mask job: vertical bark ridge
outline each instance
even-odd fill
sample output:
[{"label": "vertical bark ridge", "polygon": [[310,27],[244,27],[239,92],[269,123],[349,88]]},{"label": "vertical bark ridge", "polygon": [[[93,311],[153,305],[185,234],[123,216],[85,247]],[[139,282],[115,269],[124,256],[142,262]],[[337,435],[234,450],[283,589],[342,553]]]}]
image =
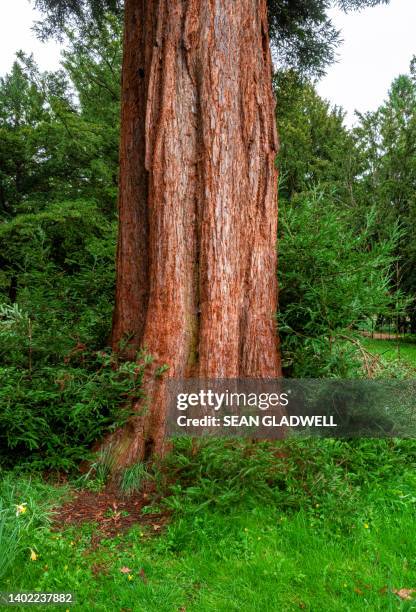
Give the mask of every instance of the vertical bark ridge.
[{"label": "vertical bark ridge", "polygon": [[[146,18],[145,0],[134,2],[130,0],[125,5],[125,39],[124,43],[121,114],[120,169],[119,202],[118,201],[120,223],[116,262],[117,274],[115,308],[113,316],[112,344],[115,351],[121,350],[132,359],[143,337],[147,306],[149,282],[148,253],[147,175],[144,162],[145,148],[145,130],[143,115],[146,104],[146,95],[148,76],[146,69],[146,35],[149,24]],[[123,342],[128,342],[129,348],[123,348]]]}]

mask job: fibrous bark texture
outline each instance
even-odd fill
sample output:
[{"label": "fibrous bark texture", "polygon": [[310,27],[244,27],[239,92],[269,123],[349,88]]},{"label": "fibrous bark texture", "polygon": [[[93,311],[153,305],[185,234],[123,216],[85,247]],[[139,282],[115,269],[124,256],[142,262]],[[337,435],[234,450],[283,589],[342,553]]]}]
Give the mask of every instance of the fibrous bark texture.
[{"label": "fibrous bark texture", "polygon": [[[155,366],[169,365],[167,376],[212,378],[253,377],[277,377],[281,373],[274,315],[277,309],[276,263],[277,208],[277,180],[275,161],[277,146],[268,31],[266,0],[127,0],[125,7],[125,33],[122,96],[122,121],[119,211],[120,223],[117,263],[117,289],[113,328],[113,349],[129,345],[124,350],[131,357],[140,346],[153,356]],[[142,457],[148,447],[161,453],[164,439],[164,386],[161,380],[147,381],[148,415],[134,419],[119,437],[120,463],[130,463]]]}]

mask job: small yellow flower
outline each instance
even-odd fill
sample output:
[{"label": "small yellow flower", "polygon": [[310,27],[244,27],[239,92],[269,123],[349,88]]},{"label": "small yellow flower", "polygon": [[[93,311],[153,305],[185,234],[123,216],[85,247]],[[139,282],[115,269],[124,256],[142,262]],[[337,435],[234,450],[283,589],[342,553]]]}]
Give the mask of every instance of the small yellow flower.
[{"label": "small yellow flower", "polygon": [[36,553],[33,549],[30,549],[31,553],[30,557],[32,561],[36,561],[38,559],[38,555]]},{"label": "small yellow flower", "polygon": [[20,516],[18,515],[23,514],[27,511],[27,503],[21,503],[23,504],[16,505],[16,516]]},{"label": "small yellow flower", "polygon": [[130,581],[133,580],[133,575],[129,574],[128,576],[128,580]]},{"label": "small yellow flower", "polygon": [[364,523],[364,527],[365,529],[369,529],[369,525],[366,523]]}]

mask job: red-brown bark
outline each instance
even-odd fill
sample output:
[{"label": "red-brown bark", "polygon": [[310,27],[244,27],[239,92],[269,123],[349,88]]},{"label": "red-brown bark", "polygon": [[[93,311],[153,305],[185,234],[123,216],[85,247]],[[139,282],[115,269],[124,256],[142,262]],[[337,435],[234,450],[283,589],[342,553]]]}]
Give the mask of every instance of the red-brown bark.
[{"label": "red-brown bark", "polygon": [[[233,377],[277,377],[281,372],[274,316],[277,309],[276,263],[277,208],[277,180],[275,160],[278,145],[275,125],[266,0],[127,0],[125,6],[125,43],[122,92],[122,119],[119,215],[120,223],[117,263],[117,290],[113,329],[113,346],[116,351],[129,339],[129,355],[142,346],[155,358],[154,365],[169,365],[168,376]],[[118,447],[118,464],[129,464],[143,457],[147,447],[162,453],[164,437],[164,383],[151,378],[145,387],[149,397],[148,415],[132,419],[130,425],[112,439]]]}]

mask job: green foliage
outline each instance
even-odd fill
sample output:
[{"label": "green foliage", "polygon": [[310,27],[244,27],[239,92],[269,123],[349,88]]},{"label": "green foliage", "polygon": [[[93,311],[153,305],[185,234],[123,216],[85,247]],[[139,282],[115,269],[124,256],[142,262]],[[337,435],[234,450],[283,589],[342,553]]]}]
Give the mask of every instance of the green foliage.
[{"label": "green foliage", "polygon": [[392,272],[395,282],[407,296],[413,298],[407,310],[412,333],[416,333],[416,305],[414,299],[416,292],[416,250],[414,236],[414,230],[416,223],[416,199],[414,186],[416,179],[416,80],[415,59],[412,60],[409,75],[400,75],[393,83],[386,100],[377,111],[359,116],[360,124],[355,130],[355,136],[359,153],[360,176],[355,185],[355,198],[361,205],[355,217],[363,217],[368,209],[376,203],[377,216],[374,231],[377,240],[389,235],[392,226],[397,223],[402,231],[395,250],[398,260],[398,266]]},{"label": "green foliage", "polygon": [[79,105],[79,113],[85,126],[85,134],[80,134],[79,139],[83,142],[93,141],[96,147],[91,149],[90,174],[88,178],[89,192],[109,216],[114,213],[118,184],[118,166],[120,119],[120,89],[122,54],[122,25],[116,17],[106,16],[98,31],[92,27],[86,28],[81,32],[66,30],[68,41],[67,46],[63,54],[63,65],[76,92]]},{"label": "green foliage", "polygon": [[132,392],[138,396],[142,371],[132,364],[118,363],[108,351],[114,293],[116,227],[115,210],[118,164],[119,100],[118,85],[121,59],[120,22],[110,17],[103,22],[98,39],[68,31],[69,42],[63,64],[65,70],[41,73],[32,58],[20,52],[10,74],[0,80],[0,251],[0,460],[9,465],[20,463],[37,467],[70,470],[89,454],[89,445],[125,419],[127,413],[121,409]]},{"label": "green foliage", "polygon": [[[197,441],[179,437],[175,442],[173,452],[167,457],[165,465],[171,494],[163,503],[182,515],[185,511],[191,514],[209,509],[224,512],[230,511],[236,504],[247,509],[260,503],[273,504],[282,511],[296,512],[302,509],[314,512],[317,504],[329,517],[332,513],[332,527],[336,522],[340,527],[347,527],[356,520],[354,514],[361,488],[367,487],[369,493],[374,485],[380,495],[385,485],[384,497],[393,504],[401,504],[389,490],[389,482],[392,476],[402,474],[408,481],[411,488],[402,495],[409,493],[416,484],[413,471],[416,464],[416,444],[414,440],[372,440],[360,439],[349,441],[329,439],[288,440],[282,443],[263,442],[254,444],[246,441],[201,439]],[[175,473],[175,483],[170,483],[171,473]]]},{"label": "green foliage", "polygon": [[346,213],[341,211],[333,202],[333,198],[319,191],[300,194],[289,203],[282,201],[280,211],[280,236],[279,247],[281,254],[279,272],[280,294],[280,312],[279,317],[284,359],[287,367],[293,367],[292,372],[297,377],[341,376],[350,377],[357,369],[357,359],[353,358],[353,347],[338,343],[362,323],[380,313],[387,312],[395,303],[389,290],[392,253],[397,237],[393,227],[390,239],[383,242],[371,242],[374,215],[369,215],[366,227],[359,233],[355,232]]},{"label": "green foliage", "polygon": [[76,345],[83,344],[95,349],[106,345],[110,330],[114,281],[115,224],[108,222],[91,202],[73,201],[50,205],[43,212],[18,215],[15,219],[0,226],[0,286],[4,296],[2,301],[6,304],[12,289],[14,299],[21,314],[10,330],[10,320],[6,327],[0,321],[0,360],[7,365],[29,367],[29,358],[34,364],[55,364],[62,360]]},{"label": "green foliage", "polygon": [[[111,428],[124,421],[126,414],[121,408],[131,392],[140,386],[141,376],[134,364],[117,364],[109,353],[100,349],[106,346],[110,329],[114,279],[115,225],[107,220],[92,202],[82,200],[51,204],[38,213],[21,214],[0,226],[1,280],[3,303],[0,309],[0,453],[2,461],[9,464],[30,462],[40,468],[72,469],[89,454],[89,446]],[[10,287],[13,287],[14,303],[10,303]]]},{"label": "green foliage", "polygon": [[[122,408],[132,393],[139,395],[141,372],[133,363],[118,363],[107,351],[97,350],[106,345],[110,330],[114,277],[115,225],[107,220],[91,202],[82,200],[49,205],[39,213],[21,214],[0,226],[0,251],[2,255],[1,283],[4,303],[0,308],[0,453],[3,463],[28,463],[39,468],[70,470],[88,456],[91,444],[112,428],[124,422],[127,414]],[[7,302],[9,287],[13,285],[15,303]]]},{"label": "green foliage", "polygon": [[357,154],[353,138],[343,123],[344,115],[343,111],[337,107],[331,108],[328,102],[319,97],[314,86],[295,71],[280,71],[274,78],[275,95],[278,101],[277,124],[281,142],[278,160],[280,175],[279,197],[289,201],[294,196],[318,185],[322,188],[331,189],[341,207],[350,201],[355,168],[353,161]]},{"label": "green foliage", "polygon": [[[58,184],[64,170],[58,158],[55,163],[51,163],[50,150],[60,138],[56,133],[52,109],[47,99],[45,88],[51,88],[59,81],[60,96],[67,86],[62,73],[57,73],[53,78],[46,75],[42,76],[42,83],[36,82],[30,77],[21,62],[15,62],[11,72],[0,80],[0,217],[15,215],[21,208],[31,208],[27,201],[29,196],[39,202],[44,200],[52,179]],[[69,106],[69,98],[65,101]]]},{"label": "green foliage", "polygon": [[38,24],[38,29],[41,35],[45,37],[56,34],[67,28],[69,23],[83,23],[94,22],[99,25],[101,24],[103,19],[108,12],[120,14],[123,4],[123,0],[33,0],[35,7],[44,12],[46,18],[44,22]]},{"label": "green foliage", "polygon": [[[118,118],[120,102],[116,99],[109,103],[103,93],[106,86],[94,85],[94,103],[85,101],[96,73],[104,72],[103,64],[109,72],[108,57],[95,58],[95,72],[78,45],[75,35],[71,35],[72,46],[66,53],[67,72],[61,70],[54,73],[40,72],[32,58],[19,53],[11,73],[0,79],[0,218],[8,219],[18,213],[37,212],[49,202],[81,198],[95,200],[109,217],[114,217],[117,184]],[[107,33],[109,40],[114,35],[109,21]],[[103,101],[107,111],[97,112]],[[115,55],[113,59],[116,73],[118,59]],[[80,107],[76,101],[77,97],[85,105]],[[91,44],[90,52],[92,57],[95,51]],[[80,87],[73,92],[73,85]]]},{"label": "green foliage", "polygon": [[[70,470],[89,455],[89,448],[96,439],[123,422],[128,413],[123,408],[131,394],[140,395],[141,370],[131,363],[118,363],[105,348],[110,331],[114,280],[115,223],[108,221],[91,201],[74,201],[51,204],[38,213],[21,214],[0,226],[0,247],[2,263],[1,284],[4,302],[0,308],[0,460],[9,465],[30,463],[32,467]],[[10,286],[14,287],[14,303],[8,301]]]},{"label": "green foliage", "polygon": [[334,26],[329,15],[329,9],[338,7],[347,12],[381,4],[387,4],[390,0],[268,0],[269,27],[272,46],[275,52],[276,59],[280,68],[294,68],[300,73],[319,77],[325,74],[326,68],[335,61],[336,50],[341,41],[340,33]]},{"label": "green foliage", "polygon": [[67,44],[63,54],[63,65],[76,91],[82,116],[86,119],[101,127],[105,126],[110,130],[113,139],[116,131],[115,145],[118,141],[120,92],[120,82],[122,58],[122,25],[116,17],[108,15],[98,32],[92,28],[84,30],[81,35],[77,30],[66,30]]},{"label": "green foliage", "polygon": [[139,388],[141,380],[141,374],[134,363],[115,364],[110,355],[103,353],[89,355],[84,353],[78,355],[79,365],[67,365],[59,367],[42,367],[31,372],[24,372],[14,367],[0,368],[1,385],[0,392],[0,461],[12,465],[17,462],[21,465],[30,463],[31,467],[71,470],[90,455],[90,446],[108,431],[123,424],[129,415],[128,398],[140,396]]},{"label": "green foliage", "polygon": [[367,207],[358,190],[364,172],[357,140],[343,125],[343,114],[340,109],[332,108],[318,96],[313,85],[293,71],[285,71],[275,77],[276,94],[279,100],[278,126],[281,137],[281,148],[278,159],[280,174],[279,197],[279,322],[285,374],[301,377],[353,377],[360,375],[362,358],[356,338],[350,336],[360,328],[371,327],[378,317],[397,317],[403,313],[407,303],[397,288],[393,275],[397,246],[402,239],[403,231],[398,229],[398,220],[394,218],[383,235],[378,234],[379,215],[375,202]]}]

